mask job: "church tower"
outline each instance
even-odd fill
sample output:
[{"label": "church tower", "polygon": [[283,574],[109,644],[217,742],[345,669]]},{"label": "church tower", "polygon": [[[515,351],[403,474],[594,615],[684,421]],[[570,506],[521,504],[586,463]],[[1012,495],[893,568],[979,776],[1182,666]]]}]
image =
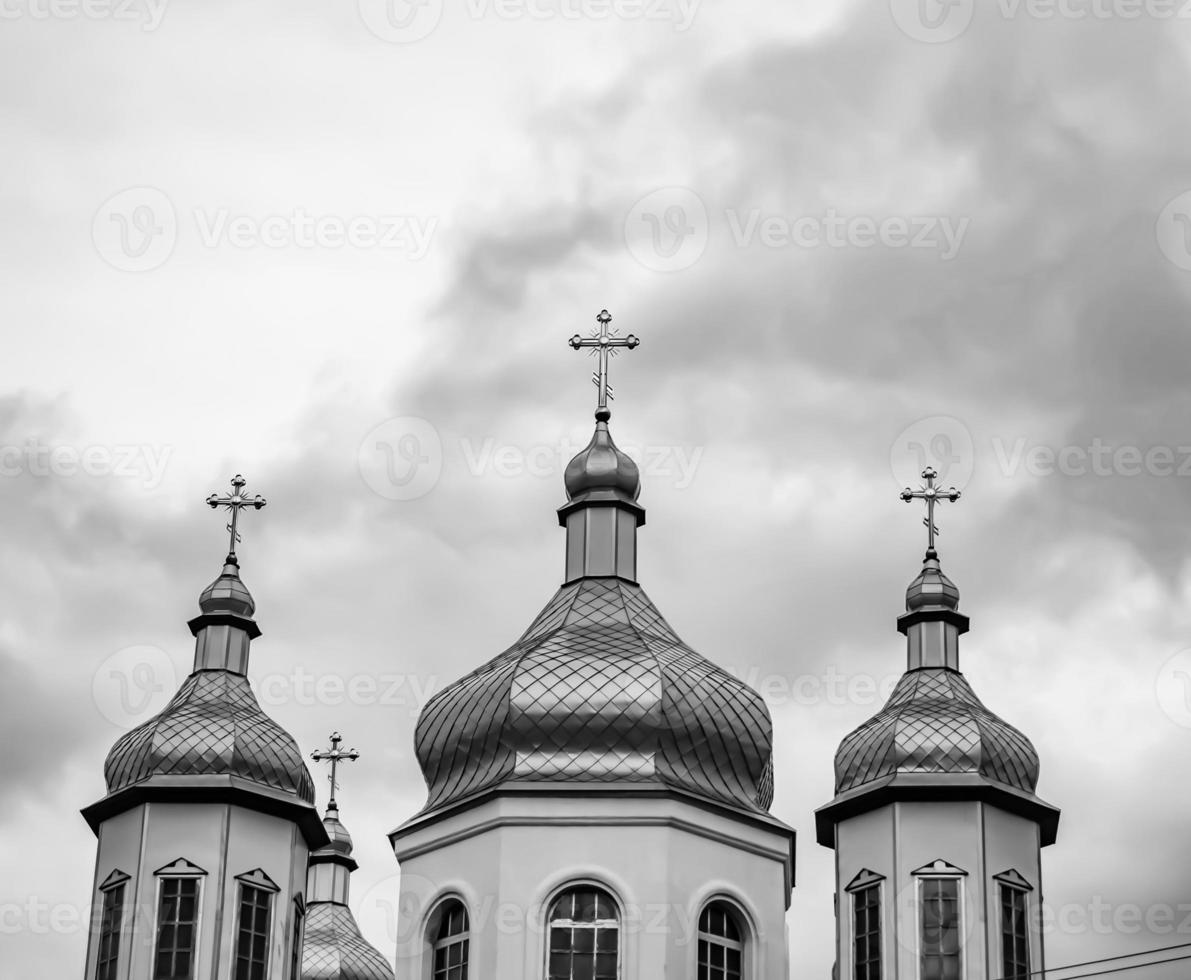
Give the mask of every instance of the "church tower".
[{"label": "church tower", "polygon": [[353,856],[352,838],[340,820],[336,796],[338,763],[358,759],[357,751],[340,749],[341,737],[337,732],[332,734],[330,750],[315,752],[313,758],[318,761],[329,761],[331,792],[323,823],[329,838],[328,845],[311,853],[309,862],[306,915],[300,978],[294,980],[394,980],[394,971],[383,956],[363,938],[349,905],[350,875],[359,867]]},{"label": "church tower", "polygon": [[402,871],[400,908],[415,918],[401,927],[397,953],[402,980],[659,980],[663,977],[767,980],[788,975],[785,915],[792,890],[794,832],[768,813],[773,791],[771,719],[758,693],[687,647],[658,612],[637,580],[637,530],[644,522],[638,467],[612,442],[606,368],[613,352],[637,346],[636,337],[616,338],[603,311],[593,337],[572,337],[571,346],[596,353],[599,396],[594,435],[564,472],[568,500],[557,513],[566,533],[565,574],[559,590],[513,646],[430,700],[416,726],[416,752],[429,789],[425,809],[389,835]]},{"label": "church tower", "polygon": [[255,603],[239,575],[237,522],[241,508],[261,509],[265,499],[243,494],[244,478],[235,476],[230,497],[209,497],[208,504],[231,510],[231,545],[221,573],[199,596],[200,614],[188,624],[196,640],[193,670],[162,713],[122,736],[110,751],[104,768],[108,794],[82,812],[99,839],[93,898],[98,915],[88,948],[84,980],[297,980],[309,851],[328,846],[328,835],[313,806],[314,786],[294,739],[261,710],[246,677],[251,643],[261,632],[254,619]]},{"label": "church tower", "polygon": [[1060,811],[1035,796],[1040,761],[1028,738],[983,706],[959,668],[959,637],[968,630],[969,619],[958,611],[959,590],[942,571],[935,547],[934,505],[960,497],[958,491],[934,487],[935,471],[926,469],[921,491],[903,491],[902,499],[926,501],[929,544],[921,571],[908,587],[905,613],[896,621],[908,644],[908,667],[882,711],[843,739],[835,758],[835,799],[816,813],[817,842],[836,851],[837,968],[839,980],[1031,980],[1043,970],[1041,848],[1055,842]]}]

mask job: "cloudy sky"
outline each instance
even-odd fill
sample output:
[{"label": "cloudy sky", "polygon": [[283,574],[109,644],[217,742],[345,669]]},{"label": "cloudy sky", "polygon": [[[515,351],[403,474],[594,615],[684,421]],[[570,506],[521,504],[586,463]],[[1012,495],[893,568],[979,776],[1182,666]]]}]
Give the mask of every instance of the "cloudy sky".
[{"label": "cloudy sky", "polygon": [[270,506],[246,519],[243,566],[264,632],[251,669],[264,705],[310,752],[338,727],[363,756],[344,778],[343,813],[357,841],[356,907],[370,937],[388,953],[397,869],[384,837],[426,798],[411,746],[416,714],[428,695],[506,648],[550,597],[562,575],[561,468],[591,431],[590,362],[565,344],[605,307],[643,344],[614,363],[616,440],[644,460],[640,579],[685,641],[766,691],[777,728],[777,815],[801,831],[789,937],[799,977],[830,975],[832,854],[814,844],[812,811],[832,797],[832,754],[842,735],[874,713],[905,662],[894,621],[921,555],[923,527],[896,494],[928,460],[965,494],[941,516],[941,551],[972,621],[961,664],[986,703],[1033,738],[1044,762],[1040,795],[1064,809],[1059,842],[1045,853],[1050,965],[1191,941],[1191,393],[1191,15],[1162,0],[893,1],[501,0],[390,1],[0,0],[0,107],[5,179],[0,186],[0,470],[0,687],[1,976],[81,976],[95,840],[77,811],[103,795],[103,757],[120,733],[158,709],[191,666],[187,620],[224,554],[223,522],[202,501],[240,470]]}]

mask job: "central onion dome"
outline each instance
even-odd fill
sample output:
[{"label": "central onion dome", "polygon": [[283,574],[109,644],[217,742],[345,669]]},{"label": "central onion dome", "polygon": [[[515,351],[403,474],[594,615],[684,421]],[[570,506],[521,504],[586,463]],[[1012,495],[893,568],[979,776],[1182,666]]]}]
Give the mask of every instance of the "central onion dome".
[{"label": "central onion dome", "polygon": [[513,647],[432,698],[418,720],[415,739],[417,756],[429,788],[425,815],[499,787],[526,785],[670,789],[750,812],[767,811],[772,799],[772,724],[766,704],[756,691],[684,645],[635,580],[636,528],[644,521],[638,468],[610,439],[607,409],[600,408],[592,441],[568,465],[564,479],[570,500],[558,512],[567,532],[567,580]]},{"label": "central onion dome", "polygon": [[[252,597],[240,578],[234,557],[200,597],[201,615],[190,624],[198,640],[195,668],[166,707],[158,715],[122,736],[111,749],[104,767],[109,795],[155,776],[232,775],[311,803],[315,800],[312,780],[294,738],[262,711],[245,674],[248,639],[260,633],[251,617],[255,607]],[[224,657],[215,662],[216,650]],[[223,651],[232,646],[232,655]]]},{"label": "central onion dome", "polygon": [[899,620],[899,628],[910,639],[911,668],[902,676],[887,703],[877,715],[844,738],[836,756],[836,793],[843,793],[879,779],[903,773],[932,774],[975,774],[995,782],[1033,795],[1039,779],[1039,757],[1027,737],[985,707],[958,669],[958,635],[967,629],[967,619],[958,613],[959,589],[942,571],[934,550],[928,551],[922,570],[907,589],[906,612]]}]

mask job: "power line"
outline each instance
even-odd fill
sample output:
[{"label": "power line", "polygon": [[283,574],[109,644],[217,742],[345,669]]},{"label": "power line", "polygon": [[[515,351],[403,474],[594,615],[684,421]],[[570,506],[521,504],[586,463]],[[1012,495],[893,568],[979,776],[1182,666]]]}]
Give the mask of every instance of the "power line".
[{"label": "power line", "polygon": [[[1086,978],[1097,977],[1139,969],[1145,967],[1150,967],[1178,962],[1187,960],[1191,960],[1191,954],[1184,955],[1150,962],[1127,965],[1089,973],[1079,974],[1069,977],[1063,978],[1063,980],[1086,980]],[[1132,954],[1138,956],[1146,953]],[[1124,957],[1114,957],[1113,959],[1120,959]]]},{"label": "power line", "polygon": [[[1191,948],[1191,943],[1184,943],[1158,948],[1100,958],[1082,962],[1078,962],[1058,967],[1048,967],[1043,970],[1035,970],[1025,976],[1029,978],[1038,977],[1044,974],[1061,973],[1070,970],[1090,966],[1096,966],[1107,963],[1144,956],[1150,956],[1172,951]],[[1084,977],[1103,975],[1102,973],[1091,973],[1062,978],[1060,980],[1080,980]],[[1120,969],[1134,969],[1140,966],[1153,965],[1161,965],[1159,963],[1153,964],[1137,964]],[[1181,959],[1191,958],[1191,954],[1184,957],[1178,957],[1160,962],[1175,962]],[[1002,976],[997,980],[1019,980],[1019,977]],[[1103,971],[1107,972],[1120,972],[1118,971]]]}]

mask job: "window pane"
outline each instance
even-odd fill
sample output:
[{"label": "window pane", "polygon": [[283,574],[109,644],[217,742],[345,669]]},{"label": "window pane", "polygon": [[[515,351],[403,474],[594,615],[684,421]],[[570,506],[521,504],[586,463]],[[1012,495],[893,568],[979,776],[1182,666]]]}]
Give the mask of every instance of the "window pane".
[{"label": "window pane", "polygon": [[467,980],[469,944],[468,932],[469,924],[466,908],[459,902],[451,902],[441,908],[433,950],[432,980]]},{"label": "window pane", "polygon": [[1026,911],[1026,893],[1020,889],[1001,885],[1001,917],[1003,973],[1006,980],[1029,980],[1030,971],[1028,945],[1028,927]]},{"label": "window pane", "polygon": [[921,980],[960,980],[960,966],[962,945],[959,916],[959,881],[955,878],[928,878],[921,881]]},{"label": "window pane", "polygon": [[154,980],[191,980],[195,935],[198,881],[194,878],[163,878],[161,884],[161,896],[158,914],[158,925],[156,949],[154,960]]},{"label": "window pane", "polygon": [[551,924],[549,946],[548,980],[618,980],[619,924],[615,901],[605,892],[592,886],[568,890],[556,900],[549,912],[548,920]]},{"label": "window pane", "polygon": [[235,980],[263,980],[267,972],[269,929],[272,894],[264,889],[241,883],[237,941],[237,951],[234,975]]}]

